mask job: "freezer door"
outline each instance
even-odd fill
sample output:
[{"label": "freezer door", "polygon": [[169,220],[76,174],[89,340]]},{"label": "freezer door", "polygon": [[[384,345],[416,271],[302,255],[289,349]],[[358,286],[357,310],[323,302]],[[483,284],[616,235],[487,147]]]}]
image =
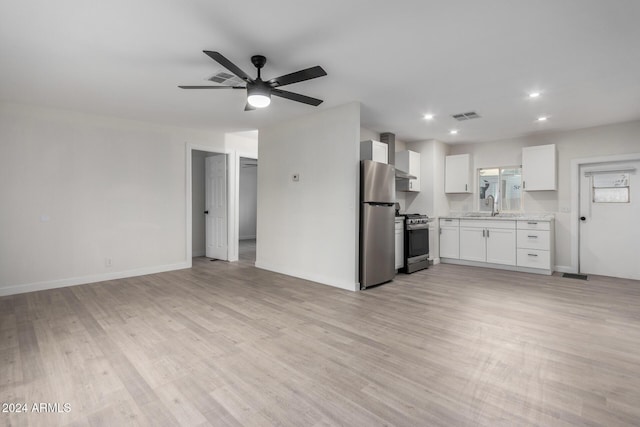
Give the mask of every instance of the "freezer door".
[{"label": "freezer door", "polygon": [[395,275],[395,211],[394,206],[369,204],[365,203],[361,206],[362,212],[360,248],[360,277],[361,289],[386,282],[393,279]]},{"label": "freezer door", "polygon": [[361,163],[361,201],[366,202],[395,203],[395,168],[391,165],[364,159]]}]

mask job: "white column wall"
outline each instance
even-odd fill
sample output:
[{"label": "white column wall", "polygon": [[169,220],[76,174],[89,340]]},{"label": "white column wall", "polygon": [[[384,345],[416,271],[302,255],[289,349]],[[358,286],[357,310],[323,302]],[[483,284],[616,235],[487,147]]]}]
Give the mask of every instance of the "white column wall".
[{"label": "white column wall", "polygon": [[[257,266],[266,269],[350,290],[358,290],[358,223],[360,106],[357,102],[320,111],[259,130],[258,207],[257,236]],[[300,176],[298,183],[291,180],[294,173]]]}]

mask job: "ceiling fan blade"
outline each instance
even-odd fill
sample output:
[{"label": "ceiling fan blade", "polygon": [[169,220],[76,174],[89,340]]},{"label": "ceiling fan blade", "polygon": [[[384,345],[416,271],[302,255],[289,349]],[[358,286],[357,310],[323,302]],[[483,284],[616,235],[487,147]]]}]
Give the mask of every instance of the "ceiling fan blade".
[{"label": "ceiling fan blade", "polygon": [[241,86],[178,86],[179,88],[184,89],[246,89],[245,87]]},{"label": "ceiling fan blade", "polygon": [[244,111],[251,111],[256,110],[256,108],[252,106],[247,102],[247,103],[245,107]]},{"label": "ceiling fan blade", "polygon": [[272,95],[307,104],[317,106],[323,102],[323,100],[318,99],[299,94],[291,92],[278,89],[272,89],[271,91]]},{"label": "ceiling fan blade", "polygon": [[271,79],[266,83],[272,87],[275,87],[287,85],[316,78],[321,77],[327,75],[327,74],[323,68],[319,66],[313,67],[285,75]]},{"label": "ceiling fan blade", "polygon": [[238,77],[248,82],[254,81],[248,75],[234,64],[221,54],[218,52],[204,50],[203,52],[207,55],[226,68]]}]

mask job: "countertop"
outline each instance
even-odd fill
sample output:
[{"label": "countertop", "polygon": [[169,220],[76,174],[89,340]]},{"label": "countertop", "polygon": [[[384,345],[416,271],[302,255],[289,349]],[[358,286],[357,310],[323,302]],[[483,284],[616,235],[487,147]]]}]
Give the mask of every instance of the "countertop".
[{"label": "countertop", "polygon": [[502,213],[492,217],[489,212],[465,212],[463,213],[452,213],[448,215],[439,217],[445,219],[454,219],[477,220],[506,220],[545,221],[554,221],[554,214],[538,213],[523,213],[519,214],[513,213]]}]

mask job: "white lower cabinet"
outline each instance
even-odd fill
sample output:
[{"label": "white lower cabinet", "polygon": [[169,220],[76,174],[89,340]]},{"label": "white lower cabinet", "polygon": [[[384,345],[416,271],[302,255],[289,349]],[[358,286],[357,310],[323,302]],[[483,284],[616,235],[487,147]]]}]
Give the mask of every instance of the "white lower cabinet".
[{"label": "white lower cabinet", "polygon": [[554,224],[552,220],[539,221],[508,219],[473,219],[441,218],[439,222],[440,228],[440,262],[468,265],[483,266],[543,274],[552,274],[554,250]]},{"label": "white lower cabinet", "polygon": [[545,221],[517,221],[518,234],[517,265],[521,267],[540,269],[551,271],[551,262],[553,254],[552,238],[553,234],[553,223]]},{"label": "white lower cabinet", "polygon": [[395,222],[395,268],[399,269],[404,267],[404,223],[402,219],[398,218]]},{"label": "white lower cabinet", "polygon": [[491,228],[487,228],[487,236],[486,240],[487,244],[487,252],[486,261],[490,263],[509,265],[516,265],[516,251],[514,250],[516,247],[516,230],[512,229]]},{"label": "white lower cabinet", "polygon": [[460,238],[459,219],[440,219],[439,224],[439,245],[440,257],[459,259],[460,257]]},{"label": "white lower cabinet", "polygon": [[465,226],[460,226],[460,259],[474,261],[486,262],[486,248],[485,229],[481,228]]},{"label": "white lower cabinet", "polygon": [[515,221],[492,221],[460,220],[460,259],[498,264],[511,265],[516,265],[516,230]]}]

